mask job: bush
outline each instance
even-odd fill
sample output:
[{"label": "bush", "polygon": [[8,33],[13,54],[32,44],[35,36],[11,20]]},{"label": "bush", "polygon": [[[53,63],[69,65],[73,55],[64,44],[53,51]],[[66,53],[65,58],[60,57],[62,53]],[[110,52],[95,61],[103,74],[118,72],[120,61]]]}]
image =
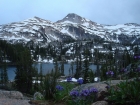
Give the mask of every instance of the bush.
[{"label": "bush", "polygon": [[55,88],[57,80],[56,82],[57,79],[56,76],[52,77],[52,76],[48,74],[45,78],[44,83],[45,97],[45,99],[48,99],[46,100],[50,99],[54,99]]},{"label": "bush", "polygon": [[122,82],[119,84],[110,88],[109,91],[108,101],[116,105],[130,105],[128,104],[132,105],[140,103],[140,81],[129,81],[131,82],[126,81],[124,82]]},{"label": "bush", "polygon": [[60,85],[56,85],[55,99],[56,102],[61,101],[67,101],[69,97],[68,98],[69,94],[69,91],[73,89],[75,86],[76,85],[71,83],[65,82],[61,82],[63,83],[57,83]]}]

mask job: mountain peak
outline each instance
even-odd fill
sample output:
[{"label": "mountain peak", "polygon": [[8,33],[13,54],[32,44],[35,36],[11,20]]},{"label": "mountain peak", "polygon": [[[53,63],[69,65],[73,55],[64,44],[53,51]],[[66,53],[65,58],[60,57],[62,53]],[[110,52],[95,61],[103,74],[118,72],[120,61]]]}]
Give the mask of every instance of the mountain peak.
[{"label": "mountain peak", "polygon": [[38,19],[38,20],[42,18],[35,16],[32,18]]},{"label": "mountain peak", "polygon": [[73,18],[78,17],[82,17],[74,13],[70,13],[65,17]]},{"label": "mountain peak", "polygon": [[61,20],[57,21],[58,22],[69,22],[67,21],[79,24],[81,24],[86,21],[91,21],[89,20],[84,18],[74,13],[70,13],[66,16]]}]

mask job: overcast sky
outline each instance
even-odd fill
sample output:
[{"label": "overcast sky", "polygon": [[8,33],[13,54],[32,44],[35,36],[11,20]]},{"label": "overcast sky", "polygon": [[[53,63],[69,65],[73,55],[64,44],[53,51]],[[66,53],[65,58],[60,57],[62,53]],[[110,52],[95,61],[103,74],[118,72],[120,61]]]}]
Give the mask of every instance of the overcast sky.
[{"label": "overcast sky", "polygon": [[115,24],[132,23],[136,23],[140,24],[140,0],[0,0],[0,24],[4,24],[14,22],[21,21],[26,19],[31,18],[35,16],[54,22],[63,18],[69,13],[75,13],[81,16],[91,20],[98,23],[103,24],[110,24],[108,25]]}]

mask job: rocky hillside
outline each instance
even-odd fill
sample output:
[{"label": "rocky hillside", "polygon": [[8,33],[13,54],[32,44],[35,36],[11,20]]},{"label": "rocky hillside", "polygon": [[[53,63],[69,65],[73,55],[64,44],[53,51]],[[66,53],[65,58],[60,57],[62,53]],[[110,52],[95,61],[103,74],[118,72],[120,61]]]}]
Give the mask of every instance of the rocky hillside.
[{"label": "rocky hillside", "polygon": [[8,41],[12,43],[17,43],[21,42],[22,43],[26,43],[30,41],[32,41],[37,44],[39,43],[43,43],[45,45],[53,41],[66,41],[75,40],[94,39],[101,39],[105,41],[107,41],[121,43],[125,42],[126,43],[139,43],[140,41],[140,25],[135,23],[130,23],[114,25],[107,25],[99,24],[97,23],[77,15],[78,14],[71,13],[64,17],[63,19],[53,23],[53,22],[39,18],[40,17],[35,17],[19,22],[15,22],[7,24],[1,25],[0,26],[0,39],[3,39]]}]

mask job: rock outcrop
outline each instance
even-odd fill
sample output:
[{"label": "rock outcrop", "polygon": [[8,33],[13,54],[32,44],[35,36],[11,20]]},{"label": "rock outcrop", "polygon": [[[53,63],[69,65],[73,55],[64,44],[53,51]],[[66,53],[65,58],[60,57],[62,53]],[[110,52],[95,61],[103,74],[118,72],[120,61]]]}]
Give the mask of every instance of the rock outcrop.
[{"label": "rock outcrop", "polygon": [[93,105],[108,105],[108,102],[104,101],[97,101],[97,102],[90,104]]},{"label": "rock outcrop", "polygon": [[21,92],[17,91],[10,91],[0,90],[0,98],[6,98],[19,99],[23,99],[23,94]]}]

